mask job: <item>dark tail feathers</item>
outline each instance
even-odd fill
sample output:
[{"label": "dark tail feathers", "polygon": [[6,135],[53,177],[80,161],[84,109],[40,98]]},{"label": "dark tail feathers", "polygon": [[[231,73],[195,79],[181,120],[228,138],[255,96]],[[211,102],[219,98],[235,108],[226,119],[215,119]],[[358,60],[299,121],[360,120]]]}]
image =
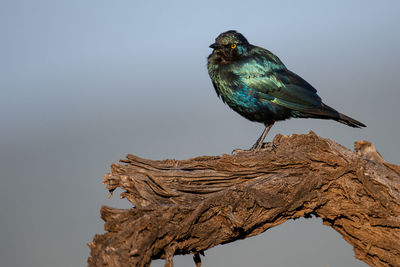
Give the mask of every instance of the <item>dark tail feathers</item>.
[{"label": "dark tail feathers", "polygon": [[366,127],[366,125],[354,119],[343,114],[339,113],[339,118],[334,118],[339,122],[345,124],[352,127],[357,128]]},{"label": "dark tail feathers", "polygon": [[347,125],[351,127],[357,128],[366,127],[366,125],[352,118],[341,113],[340,113],[334,109],[324,104],[323,103],[324,111],[328,112],[327,117],[328,117],[339,122]]}]

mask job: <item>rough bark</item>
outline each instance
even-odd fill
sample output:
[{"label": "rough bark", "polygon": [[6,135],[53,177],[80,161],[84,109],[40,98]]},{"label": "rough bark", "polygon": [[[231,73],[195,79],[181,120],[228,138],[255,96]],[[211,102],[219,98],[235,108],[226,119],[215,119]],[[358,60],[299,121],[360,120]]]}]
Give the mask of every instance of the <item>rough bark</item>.
[{"label": "rough bark", "polygon": [[337,231],[354,247],[355,257],[372,266],[400,266],[400,167],[384,161],[372,144],[366,141],[356,142],[356,153],[328,139],[321,138],[311,132],[307,135],[276,136],[272,144],[267,144],[259,153],[243,152],[236,155],[204,156],[186,160],[149,160],[130,155],[119,164],[113,164],[104,181],[111,194],[118,187],[125,191],[120,196],[126,198],[135,206],[128,210],[118,209],[102,206],[101,213],[107,233],[95,236],[90,244],[91,256],[88,260],[89,266],[150,266],[152,259],[165,258],[165,266],[173,266],[173,256],[179,254],[193,254],[197,266],[201,266],[199,254],[212,247],[259,234],[288,220],[315,215]]}]

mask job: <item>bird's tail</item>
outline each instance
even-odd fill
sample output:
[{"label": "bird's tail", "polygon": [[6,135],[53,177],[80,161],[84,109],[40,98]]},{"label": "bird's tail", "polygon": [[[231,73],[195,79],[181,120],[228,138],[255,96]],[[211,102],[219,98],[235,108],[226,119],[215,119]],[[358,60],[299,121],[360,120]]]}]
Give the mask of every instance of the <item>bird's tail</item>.
[{"label": "bird's tail", "polygon": [[323,105],[323,109],[326,113],[325,116],[344,124],[345,124],[351,127],[357,128],[366,127],[366,125],[350,117],[343,114],[328,106],[324,104]]},{"label": "bird's tail", "polygon": [[352,127],[357,128],[366,127],[366,125],[356,120],[341,113],[339,113],[339,118],[334,119],[341,123],[345,124]]}]

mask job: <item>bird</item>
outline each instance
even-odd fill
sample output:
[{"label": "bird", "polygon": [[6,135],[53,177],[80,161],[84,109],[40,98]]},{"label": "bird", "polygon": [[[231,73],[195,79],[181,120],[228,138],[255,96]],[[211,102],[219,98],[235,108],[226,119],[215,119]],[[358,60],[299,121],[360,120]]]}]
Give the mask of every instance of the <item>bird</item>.
[{"label": "bird", "polygon": [[264,48],[250,44],[242,34],[234,30],[230,30],[220,34],[210,46],[213,50],[207,59],[208,72],[217,95],[227,105],[246,119],[264,124],[265,128],[262,134],[248,151],[258,151],[262,148],[264,140],[269,131],[276,121],[281,121],[292,118],[313,118],[334,120],[355,128],[367,127],[366,125],[350,117],[343,114],[323,103],[315,88],[309,83],[298,75],[288,69],[276,55]]}]

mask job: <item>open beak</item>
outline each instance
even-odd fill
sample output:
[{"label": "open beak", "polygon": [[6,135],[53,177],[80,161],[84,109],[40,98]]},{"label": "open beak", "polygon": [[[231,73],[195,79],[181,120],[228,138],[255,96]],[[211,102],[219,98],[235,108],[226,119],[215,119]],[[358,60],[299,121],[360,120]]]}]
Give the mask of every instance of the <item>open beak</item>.
[{"label": "open beak", "polygon": [[220,45],[216,42],[212,44],[208,47],[215,49],[221,48],[220,47]]}]

